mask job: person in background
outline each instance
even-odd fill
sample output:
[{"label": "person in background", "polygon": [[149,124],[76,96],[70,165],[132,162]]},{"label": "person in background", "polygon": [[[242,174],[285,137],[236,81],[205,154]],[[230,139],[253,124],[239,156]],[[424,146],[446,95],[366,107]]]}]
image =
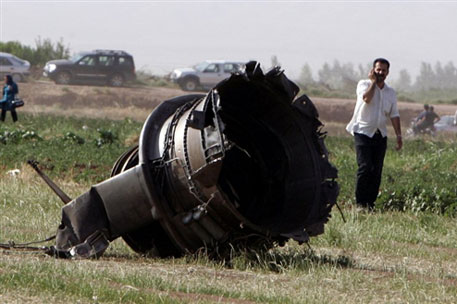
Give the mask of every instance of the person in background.
[{"label": "person in background", "polygon": [[16,122],[18,119],[16,111],[14,106],[13,103],[16,94],[18,94],[18,86],[13,80],[11,75],[6,75],[5,78],[5,85],[2,92],[3,97],[0,101],[1,109],[2,109],[0,117],[1,121],[5,121],[7,111],[11,111],[13,122]]},{"label": "person in background", "polygon": [[387,130],[386,121],[390,119],[396,135],[396,149],[400,150],[403,144],[402,140],[400,118],[399,112],[397,106],[397,99],[395,90],[389,86],[384,82],[389,72],[390,64],[385,58],[376,58],[373,63],[373,67],[369,73],[369,79],[359,81],[356,92],[357,94],[357,100],[353,116],[346,128],[346,130],[354,136],[356,154],[358,167],[355,193],[357,205],[370,210],[374,209],[376,199],[378,195],[381,179],[384,159],[387,146]]},{"label": "person in background", "polygon": [[434,131],[434,123],[440,120],[440,118],[434,111],[434,110],[433,106],[424,105],[424,111],[421,113],[419,115],[416,119],[415,123],[415,127],[414,127],[416,132],[422,132],[426,130],[427,128],[431,130],[432,131]]},{"label": "person in background", "polygon": [[417,124],[425,119],[425,117],[427,114],[429,110],[429,106],[428,104],[424,104],[424,111],[421,112],[415,120],[416,124]]},{"label": "person in background", "polygon": [[439,115],[435,112],[434,113],[434,108],[435,107],[431,106],[429,108],[429,115],[427,115],[426,119],[429,121],[430,127],[432,131],[436,131],[434,125],[437,122],[441,119]]}]

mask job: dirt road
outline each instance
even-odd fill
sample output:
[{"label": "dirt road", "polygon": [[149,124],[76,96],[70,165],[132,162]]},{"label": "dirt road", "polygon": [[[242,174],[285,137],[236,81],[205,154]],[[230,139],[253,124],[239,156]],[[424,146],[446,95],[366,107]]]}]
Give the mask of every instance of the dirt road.
[{"label": "dirt road", "polygon": [[[101,86],[57,85],[51,82],[40,81],[20,84],[20,96],[25,100],[26,104],[20,111],[32,113],[53,113],[60,115],[85,116],[95,118],[102,118],[123,119],[129,117],[142,122],[152,110],[162,101],[177,96],[190,94],[179,89],[152,87],[142,87],[114,88]],[[319,98],[310,96],[319,111],[321,121],[329,126],[337,124],[339,128],[350,120],[356,100]],[[422,104],[399,102],[399,109],[404,129],[408,126],[410,121],[422,111]],[[435,105],[435,111],[440,115],[453,115],[457,109],[457,105]]]}]

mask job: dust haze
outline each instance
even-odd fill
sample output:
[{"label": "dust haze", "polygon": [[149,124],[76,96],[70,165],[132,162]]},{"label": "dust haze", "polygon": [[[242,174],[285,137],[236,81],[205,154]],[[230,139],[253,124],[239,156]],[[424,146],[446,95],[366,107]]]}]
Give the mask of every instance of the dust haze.
[{"label": "dust haze", "polygon": [[32,46],[37,37],[48,38],[54,41],[61,39],[69,46],[72,52],[102,48],[126,50],[135,56],[137,68],[157,74],[168,74],[173,68],[189,66],[206,59],[259,60],[266,69],[271,65],[271,57],[276,56],[290,78],[298,77],[303,64],[309,64],[315,77],[324,63],[336,60],[365,65],[378,56],[387,57],[392,63],[391,78],[396,78],[401,70],[406,68],[414,78],[418,73],[422,62],[430,63],[456,61],[457,41],[453,32],[457,25],[455,14],[457,3],[444,1],[393,1],[359,2],[333,1],[329,2],[299,1],[134,1],[23,1],[1,0],[0,5],[0,41],[15,40]]}]

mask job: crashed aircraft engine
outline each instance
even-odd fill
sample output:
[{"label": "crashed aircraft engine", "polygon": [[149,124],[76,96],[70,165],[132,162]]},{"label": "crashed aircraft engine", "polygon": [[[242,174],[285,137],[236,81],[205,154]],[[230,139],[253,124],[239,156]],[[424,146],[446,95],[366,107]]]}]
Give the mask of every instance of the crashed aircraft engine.
[{"label": "crashed aircraft engine", "polygon": [[226,246],[282,243],[291,238],[304,243],[308,238],[322,233],[338,194],[337,171],[328,161],[316,109],[306,95],[294,99],[299,89],[277,67],[264,75],[257,62],[249,62],[244,73],[235,74],[219,84],[206,95],[196,94],[174,98],[163,102],[149,115],[143,127],[138,146],[124,153],[114,165],[111,178],[94,186],[88,191],[65,205],[62,210],[62,220],[57,233],[56,248],[59,255],[86,257],[101,255],[112,240],[121,236],[134,251],[162,257],[179,255],[204,248],[217,251]]}]

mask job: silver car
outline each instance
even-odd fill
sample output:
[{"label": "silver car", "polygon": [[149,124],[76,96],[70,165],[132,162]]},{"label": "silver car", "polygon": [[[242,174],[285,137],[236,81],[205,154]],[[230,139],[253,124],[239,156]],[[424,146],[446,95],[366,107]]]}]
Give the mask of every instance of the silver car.
[{"label": "silver car", "polygon": [[20,82],[24,81],[29,74],[30,64],[28,61],[21,59],[13,55],[8,53],[0,52],[0,75],[3,76],[8,74],[12,75],[13,81],[16,82]]},{"label": "silver car", "polygon": [[442,116],[441,116],[440,120],[434,124],[435,130],[438,132],[444,131],[447,132],[457,132],[456,116],[452,115],[444,115]]},{"label": "silver car", "polygon": [[227,78],[233,73],[240,72],[245,68],[245,64],[242,62],[215,60],[207,60],[200,63],[191,68],[185,68],[175,69],[171,74],[169,79],[178,84],[184,91],[194,91],[200,89],[208,89],[214,87],[214,85]]}]

